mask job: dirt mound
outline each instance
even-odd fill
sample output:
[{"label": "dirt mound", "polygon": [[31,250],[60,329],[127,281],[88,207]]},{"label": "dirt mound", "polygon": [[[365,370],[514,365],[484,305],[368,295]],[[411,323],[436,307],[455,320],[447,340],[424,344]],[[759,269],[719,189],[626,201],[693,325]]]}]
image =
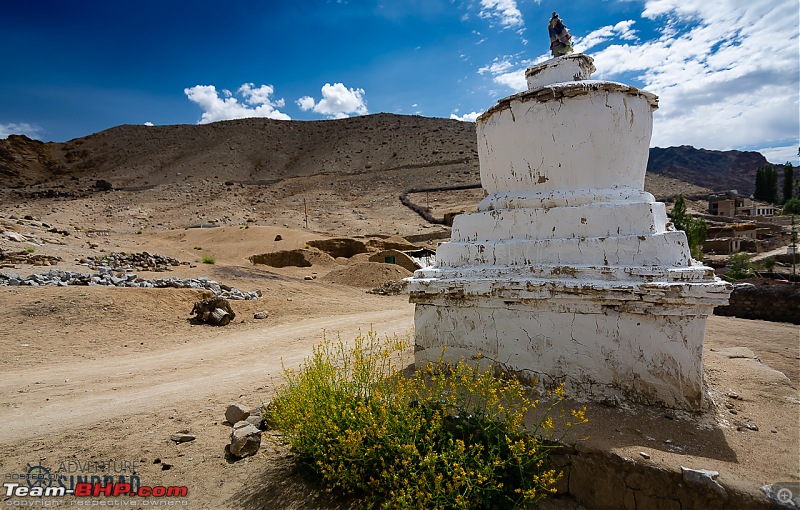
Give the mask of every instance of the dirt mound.
[{"label": "dirt mound", "polygon": [[247,258],[254,264],[263,264],[278,268],[290,266],[301,267],[310,267],[315,264],[327,264],[334,263],[334,259],[325,253],[314,250],[302,249],[296,250],[286,250],[261,254],[253,255]]},{"label": "dirt mound", "polygon": [[395,264],[375,263],[367,262],[353,264],[335,269],[321,279],[328,282],[341,284],[355,287],[374,288],[379,287],[384,283],[390,281],[395,281],[412,275],[411,272]]},{"label": "dirt mound", "polygon": [[334,238],[336,239],[314,240],[308,241],[308,245],[324,252],[334,258],[341,258],[339,257],[349,258],[355,255],[368,252],[367,246],[363,242],[350,238]]},{"label": "dirt mound", "polygon": [[380,239],[382,238],[370,239],[367,243],[368,246],[377,250],[390,250],[390,249],[403,251],[404,250],[413,250],[418,248],[415,244],[410,242],[401,236],[389,236],[391,237]]}]

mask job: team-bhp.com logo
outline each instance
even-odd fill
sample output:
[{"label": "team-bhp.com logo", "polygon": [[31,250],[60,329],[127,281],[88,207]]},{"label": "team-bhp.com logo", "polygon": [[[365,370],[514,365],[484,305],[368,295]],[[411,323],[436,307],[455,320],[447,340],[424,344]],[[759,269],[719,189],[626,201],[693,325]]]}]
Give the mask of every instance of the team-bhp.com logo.
[{"label": "team-bhp.com logo", "polygon": [[9,497],[55,497],[71,495],[75,497],[118,497],[122,496],[159,498],[166,497],[188,497],[188,486],[143,486],[135,487],[128,483],[109,483],[105,484],[80,482],[75,484],[74,490],[56,486],[49,486],[45,487],[39,486],[28,487],[15,483],[8,482],[3,484],[5,488],[5,495]]},{"label": "team-bhp.com logo", "polygon": [[2,491],[5,497],[5,505],[23,507],[79,506],[120,506],[135,507],[158,506],[188,506],[188,486],[144,486],[136,474],[137,467],[135,462],[110,460],[81,462],[70,460],[61,463],[55,472],[42,465],[28,465],[26,473],[14,473],[6,475]]}]

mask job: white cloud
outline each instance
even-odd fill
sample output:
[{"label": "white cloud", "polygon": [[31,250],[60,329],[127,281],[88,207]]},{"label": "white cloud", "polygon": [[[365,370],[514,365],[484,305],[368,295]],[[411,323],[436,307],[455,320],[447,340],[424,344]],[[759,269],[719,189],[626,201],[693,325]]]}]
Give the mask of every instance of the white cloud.
[{"label": "white cloud", "polygon": [[479,69],[478,72],[480,74],[484,74],[488,73],[492,75],[497,75],[509,71],[514,65],[509,60],[505,59],[496,58],[492,63]]},{"label": "white cloud", "polygon": [[688,144],[698,147],[720,150],[745,147],[778,148],[796,144],[800,123],[797,113],[800,104],[798,78],[800,66],[797,44],[799,34],[796,4],[766,0],[753,0],[746,3],[735,0],[724,0],[712,3],[705,0],[648,0],[642,14],[663,26],[659,38],[637,44],[613,44],[593,55],[599,78],[614,79],[625,73],[633,73],[646,89],[660,95],[660,108],[656,113],[652,145],[660,146]]},{"label": "white cloud", "polygon": [[614,25],[605,26],[595,30],[583,37],[574,37],[574,51],[577,53],[584,53],[595,46],[602,43],[615,38],[625,40],[634,40],[638,39],[636,31],[631,28],[635,22],[632,20],[621,21]]},{"label": "white cloud", "polygon": [[301,110],[306,111],[313,108],[315,104],[315,100],[310,96],[306,96],[297,100],[297,103]]},{"label": "white cloud", "polygon": [[10,123],[6,124],[0,124],[0,139],[4,139],[13,134],[18,135],[24,135],[32,139],[38,139],[43,130],[39,127],[28,123]]},{"label": "white cloud", "polygon": [[770,163],[779,164],[783,164],[787,162],[792,162],[794,166],[798,166],[798,145],[788,145],[790,146],[774,147],[769,147],[758,149],[758,150]]},{"label": "white cloud", "polygon": [[478,116],[482,115],[480,112],[476,112],[472,111],[474,112],[469,113],[459,116],[452,112],[449,119],[457,120],[465,122],[475,122]]},{"label": "white cloud", "polygon": [[543,54],[533,60],[528,60],[514,61],[515,57],[511,56],[498,57],[490,64],[483,67],[478,70],[478,74],[487,74],[492,75],[492,81],[497,84],[512,90],[514,92],[519,92],[527,90],[527,81],[525,77],[525,70],[531,66],[544,61],[550,58],[549,54]]},{"label": "white cloud", "polygon": [[237,92],[244,99],[245,103],[241,103],[229,90],[223,89],[220,94],[213,85],[199,85],[183,90],[189,100],[199,105],[203,111],[199,124],[226,120],[255,117],[264,117],[279,120],[291,120],[288,115],[276,109],[284,106],[284,99],[274,101],[269,98],[274,92],[273,86],[262,85],[256,89],[253,83],[246,83],[241,86]]},{"label": "white cloud", "polygon": [[485,19],[496,19],[505,28],[513,28],[523,26],[523,20],[522,15],[518,8],[515,0],[481,0],[481,9],[479,16]]},{"label": "white cloud", "polygon": [[277,107],[284,107],[284,100],[280,99],[274,102],[271,102],[270,97],[274,91],[273,87],[269,85],[262,85],[255,89],[253,83],[246,83],[240,87],[239,92],[245,99],[248,104],[255,105],[271,104]]},{"label": "white cloud", "polygon": [[321,88],[322,98],[318,102],[313,98],[309,96],[304,96],[296,101],[301,110],[306,111],[310,110],[321,114],[326,115],[330,118],[346,118],[351,114],[364,115],[368,113],[365,97],[365,91],[359,88],[355,89],[345,87],[344,83],[336,83],[332,85],[327,83]]},{"label": "white cloud", "polygon": [[525,69],[523,68],[510,72],[501,74],[494,77],[493,80],[496,83],[507,87],[515,92],[520,92],[527,89],[527,81],[524,73]]}]

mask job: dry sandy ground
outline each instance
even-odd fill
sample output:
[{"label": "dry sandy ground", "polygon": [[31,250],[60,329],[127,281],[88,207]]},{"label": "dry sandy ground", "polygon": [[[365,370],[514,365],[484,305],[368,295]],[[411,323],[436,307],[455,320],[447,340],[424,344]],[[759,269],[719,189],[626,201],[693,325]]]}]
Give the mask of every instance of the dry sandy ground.
[{"label": "dry sandy ground", "polygon": [[[338,259],[319,257],[314,266],[277,268],[250,264],[248,255],[305,247],[310,240],[363,234],[414,235],[438,231],[398,203],[397,194],[420,176],[396,172],[376,178],[364,174],[339,183],[333,175],[318,175],[266,187],[227,186],[215,181],[165,184],[150,190],[91,194],[67,199],[32,199],[24,193],[0,190],[0,230],[11,230],[30,238],[29,244],[0,239],[0,249],[31,247],[37,254],[58,255],[63,259],[58,268],[89,272],[74,259],[115,251],[159,253],[194,263],[167,273],[138,273],[140,277],[205,276],[246,291],[262,290],[261,300],[231,302],[238,317],[224,329],[191,324],[187,319],[199,291],[168,289],[123,289],[92,287],[36,288],[0,287],[0,348],[5,353],[0,362],[0,473],[7,479],[38,465],[69,477],[109,460],[128,477],[134,470],[143,485],[188,485],[190,505],[196,508],[345,508],[348,502],[326,496],[299,478],[284,447],[266,437],[259,455],[236,461],[225,454],[230,428],[224,421],[225,406],[237,402],[250,406],[269,400],[280,380],[282,363],[297,366],[324,334],[348,340],[372,327],[381,334],[412,335],[413,309],[405,297],[367,295],[356,273],[347,286],[326,281],[327,273],[364,258]],[[720,481],[753,490],[765,483],[800,480],[798,422],[799,417],[800,338],[797,326],[714,317],[709,320],[706,344],[706,372],[715,407],[700,418],[639,409],[590,408],[589,443],[638,459],[638,451],[649,451],[651,460],[677,470],[680,465],[721,471]],[[459,206],[452,193],[431,197],[442,210]],[[169,436],[183,430],[197,435],[196,441],[176,445]],[[50,269],[21,265],[0,270],[25,274]],[[228,227],[211,229],[184,228],[211,219]],[[736,421],[755,421],[760,431],[737,431]],[[464,209],[473,208],[481,193],[467,192]],[[268,320],[253,320],[253,312],[269,310]],[[198,263],[202,255],[214,255],[215,265]],[[309,212],[309,228],[305,230],[304,198]]]},{"label": "dry sandy ground", "polygon": [[[16,303],[5,312],[14,319],[0,338],[6,357],[0,381],[2,433],[0,444],[0,473],[24,473],[38,464],[66,476],[80,474],[69,461],[130,462],[143,485],[188,485],[192,508],[335,508],[339,503],[302,482],[283,447],[266,436],[261,453],[237,462],[225,453],[230,427],[223,421],[226,405],[237,402],[251,407],[269,399],[280,380],[281,367],[298,365],[324,334],[350,339],[371,328],[382,334],[412,334],[413,309],[403,296],[384,297],[299,279],[291,303],[297,311],[276,312],[266,323],[251,319],[256,302],[234,302],[238,317],[231,326],[220,328],[188,324],[186,311],[197,296],[195,291],[88,288],[0,289],[3,303]],[[710,318],[706,346],[706,370],[716,407],[700,418],[679,413],[670,420],[664,412],[640,408],[612,409],[592,405],[589,411],[590,425],[579,433],[590,436],[589,446],[610,449],[641,462],[638,452],[649,452],[650,460],[676,469],[680,465],[721,471],[720,481],[754,490],[761,484],[798,479],[798,351],[796,326],[714,317]],[[179,445],[168,438],[181,430],[196,434],[197,440]],[[23,320],[27,313],[40,309],[43,303],[52,303],[41,320]],[[736,430],[736,420],[756,422],[759,432]],[[71,313],[73,330],[58,332],[57,323]],[[767,366],[780,367],[793,381]],[[739,413],[732,416],[725,405],[729,404]]]}]

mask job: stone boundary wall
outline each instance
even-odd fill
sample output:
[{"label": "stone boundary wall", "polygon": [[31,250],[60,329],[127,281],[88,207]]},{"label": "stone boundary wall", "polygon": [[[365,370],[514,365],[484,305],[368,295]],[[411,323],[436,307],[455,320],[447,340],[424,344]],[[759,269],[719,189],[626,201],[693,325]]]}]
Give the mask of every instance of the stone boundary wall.
[{"label": "stone boundary wall", "polygon": [[741,318],[800,324],[800,285],[788,283],[770,283],[766,284],[760,283],[753,284],[749,283],[735,284],[728,306],[719,306],[714,309],[714,315],[729,316]]},{"label": "stone boundary wall", "polygon": [[439,219],[432,215],[429,208],[420,205],[413,202],[408,196],[410,194],[429,192],[456,191],[481,188],[482,184],[470,184],[466,185],[461,185],[440,187],[428,188],[413,188],[402,193],[399,197],[402,204],[419,215],[428,222],[433,224],[446,225],[450,226],[447,222],[446,218]]},{"label": "stone boundary wall", "polygon": [[643,510],[725,510],[733,508],[744,510],[779,508],[755,487],[750,492],[701,477],[690,477],[678,470],[672,470],[661,466],[623,457],[617,454],[588,447],[579,443],[573,447],[568,447],[552,457],[552,465],[563,470],[564,474],[557,484],[558,493],[548,498],[540,507],[544,510],[559,510],[569,508],[608,510],[628,509]]}]

